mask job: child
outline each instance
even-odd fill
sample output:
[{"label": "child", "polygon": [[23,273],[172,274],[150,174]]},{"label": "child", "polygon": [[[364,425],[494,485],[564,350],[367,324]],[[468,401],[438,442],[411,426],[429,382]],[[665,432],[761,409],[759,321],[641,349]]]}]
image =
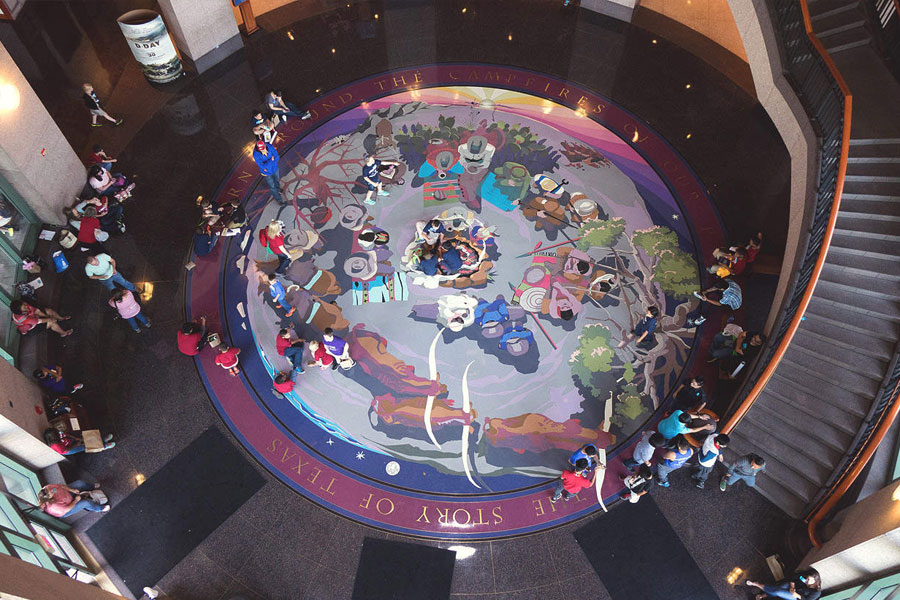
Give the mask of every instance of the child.
[{"label": "child", "polygon": [[706,481],[709,475],[714,469],[716,462],[725,461],[721,451],[727,447],[730,442],[729,436],[725,434],[711,434],[705,439],[698,457],[698,471],[693,477],[695,484],[698,489],[704,489]]},{"label": "child", "polygon": [[281,394],[286,394],[292,391],[294,387],[294,383],[291,378],[292,373],[288,372],[279,372],[274,379],[274,389]]},{"label": "child", "polygon": [[588,478],[587,473],[589,464],[587,459],[582,458],[577,460],[573,471],[563,471],[550,500],[554,504],[561,498],[567,501],[572,496],[576,495],[583,489],[591,487],[594,483],[596,476],[596,471],[593,477]]},{"label": "child", "polygon": [[623,496],[623,499],[631,503],[637,503],[641,497],[647,493],[652,484],[653,475],[650,467],[645,464],[641,464],[636,474],[625,477],[624,484],[628,490]]},{"label": "child", "polygon": [[98,144],[93,146],[93,151],[88,158],[88,166],[98,164],[108,171],[111,170],[113,163],[117,162],[117,159],[110,157],[105,151],[101,145]]},{"label": "child", "polygon": [[221,344],[218,349],[219,353],[215,360],[216,364],[220,365],[224,369],[228,371],[231,375],[235,377],[239,375],[238,362],[239,362],[238,355],[240,353],[240,349]]},{"label": "child", "polygon": [[599,463],[598,454],[598,450],[594,444],[585,444],[569,458],[569,464],[574,467],[577,463],[579,459],[586,459],[588,462],[588,470],[590,471],[596,468],[597,464]]},{"label": "child", "polygon": [[318,366],[323,370],[324,370],[330,367],[334,370],[338,369],[338,365],[333,356],[332,356],[327,352],[326,348],[317,341],[313,340],[309,342],[309,349],[314,360],[308,363],[308,367]]},{"label": "child", "polygon": [[63,370],[61,366],[57,365],[53,366],[49,365],[33,370],[33,376],[38,380],[39,384],[50,392],[55,395],[66,395],[71,394],[83,388],[83,383],[78,383],[70,387],[63,375]]},{"label": "child", "polygon": [[142,314],[140,305],[135,298],[131,291],[122,288],[118,288],[112,291],[109,305],[115,308],[121,317],[126,320],[136,334],[141,332],[139,324],[147,328],[151,327],[150,321]]},{"label": "child", "polygon": [[282,328],[279,332],[276,341],[276,351],[278,355],[283,356],[285,355],[285,350],[290,346],[291,346],[295,339],[293,335],[293,328]]},{"label": "child", "polygon": [[96,94],[91,83],[84,83],[82,87],[84,92],[83,99],[86,106],[90,112],[92,119],[91,127],[99,127],[103,125],[97,121],[97,117],[101,116],[116,126],[122,125],[124,119],[116,119],[108,114],[102,107],[100,99]]},{"label": "child", "polygon": [[371,198],[377,192],[377,196],[386,196],[390,194],[383,189],[383,184],[380,179],[380,172],[382,168],[392,165],[398,166],[399,163],[392,161],[382,161],[378,160],[372,155],[368,155],[363,168],[363,181],[367,188],[367,192],[364,201],[367,204],[374,205],[376,201]]},{"label": "child", "polygon": [[295,312],[295,308],[286,303],[286,291],[282,283],[277,280],[276,274],[272,273],[267,276],[271,295],[274,301],[282,307],[286,312],[285,316],[290,317]]}]

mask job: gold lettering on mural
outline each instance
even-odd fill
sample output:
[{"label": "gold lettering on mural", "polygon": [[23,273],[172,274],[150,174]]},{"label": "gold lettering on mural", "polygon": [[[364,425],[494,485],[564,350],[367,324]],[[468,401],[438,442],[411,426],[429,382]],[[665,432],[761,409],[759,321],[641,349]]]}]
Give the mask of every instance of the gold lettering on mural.
[{"label": "gold lettering on mural", "polygon": [[459,76],[452,71],[450,71],[449,73],[448,71],[448,76],[451,81],[457,81],[459,78]]},{"label": "gold lettering on mural", "polygon": [[311,120],[317,120],[319,117],[319,113],[314,109],[310,109],[311,116]]},{"label": "gold lettering on mural", "polygon": [[329,482],[327,486],[324,487],[320,487],[320,490],[333,496],[335,492],[331,489],[335,481],[335,477],[332,477]]},{"label": "gold lettering on mural", "polygon": [[423,520],[427,523],[428,523],[432,522],[428,519],[427,514],[427,505],[423,505],[422,508],[422,513],[419,518],[416,519],[416,522],[420,522]]},{"label": "gold lettering on mural", "polygon": [[374,82],[374,84],[378,86],[380,91],[384,91],[385,90],[384,86],[384,82],[388,80],[379,80]]},{"label": "gold lettering on mural", "polygon": [[338,98],[341,101],[342,105],[346,106],[347,105],[349,101],[353,100],[353,96],[352,93],[346,92],[341,94]]},{"label": "gold lettering on mural", "polygon": [[322,108],[329,111],[330,112],[335,110],[335,105],[329,102],[323,102],[322,104]]},{"label": "gold lettering on mural", "polygon": [[393,77],[393,87],[396,88],[402,86],[406,86],[407,84],[405,80],[405,76],[400,74],[399,78],[396,76]]},{"label": "gold lettering on mural", "polygon": [[489,82],[493,81],[500,82],[502,75],[498,72],[487,71],[485,75],[485,81]]},{"label": "gold lettering on mural", "polygon": [[[390,515],[394,511],[395,507],[393,502],[388,498],[380,498],[376,503],[376,511],[380,514],[384,516]],[[386,502],[391,508],[385,512],[382,508],[382,502]]]},{"label": "gold lettering on mural", "polygon": [[420,72],[416,71],[413,76],[414,82],[415,83],[421,83],[422,81],[422,77]]},{"label": "gold lettering on mural", "polygon": [[543,91],[545,92],[549,92],[549,89],[552,83],[553,82],[548,81],[545,86]]},{"label": "gold lettering on mural", "polygon": [[234,188],[230,188],[227,193],[227,195],[233,197],[237,197],[241,194],[241,190],[236,189]]},{"label": "gold lettering on mural", "polygon": [[302,456],[298,456],[298,462],[295,471],[296,471],[299,476],[300,476],[302,467],[310,463],[308,461],[304,462],[302,458]]},{"label": "gold lettering on mural", "polygon": [[282,443],[282,441],[278,439],[273,439],[268,448],[267,449],[268,451],[273,453],[277,450],[277,446]]},{"label": "gold lettering on mural", "polygon": [[[455,524],[460,525],[468,525],[471,521],[471,515],[466,509],[462,508],[457,508],[459,509],[454,510],[452,517]],[[466,518],[465,522],[460,521],[457,517],[457,513],[461,512],[465,514]]]},{"label": "gold lettering on mural", "polygon": [[606,105],[602,103],[598,103],[594,110],[592,112],[599,114],[606,108]]},{"label": "gold lettering on mural", "polygon": [[567,88],[562,88],[558,95],[561,98],[568,99],[567,96],[570,90]]},{"label": "gold lettering on mural", "polygon": [[371,492],[360,504],[360,508],[368,509],[373,496]]},{"label": "gold lettering on mural", "polygon": [[480,81],[477,70],[472,70],[469,75],[469,79],[475,81]]},{"label": "gold lettering on mural", "polygon": [[648,138],[644,135],[642,138],[636,125],[632,123],[627,123],[623,128],[625,132],[632,135],[631,140],[632,143],[640,143]]},{"label": "gold lettering on mural", "polygon": [[300,131],[303,127],[302,123],[301,121],[293,120],[291,123],[290,130],[295,132]]},{"label": "gold lettering on mural", "polygon": [[533,500],[533,504],[535,509],[536,516],[541,516],[545,513],[543,505],[543,499],[536,499],[538,500]]},{"label": "gold lettering on mural", "polygon": [[289,458],[291,458],[296,454],[294,453],[290,453],[289,449],[285,448],[281,461],[282,463],[286,462]]},{"label": "gold lettering on mural", "polygon": [[500,513],[502,506],[497,506],[492,509],[492,515],[495,519],[494,521],[494,525],[498,525],[498,524],[502,523],[503,519]]},{"label": "gold lettering on mural", "polygon": [[534,80],[534,78],[532,77],[528,77],[525,82],[524,87],[529,88],[530,88],[532,83]]},{"label": "gold lettering on mural", "polygon": [[241,174],[237,177],[241,181],[248,181],[252,180],[254,176],[252,173],[245,171],[242,170]]},{"label": "gold lettering on mural", "polygon": [[[310,483],[315,484],[318,477],[321,473],[321,470],[317,467],[313,467],[312,469],[314,472],[307,479]],[[298,465],[298,475],[299,473],[300,465]]]},{"label": "gold lettering on mural", "polygon": [[449,509],[445,508],[446,509],[436,508],[438,515],[438,523],[446,525],[449,523]]}]

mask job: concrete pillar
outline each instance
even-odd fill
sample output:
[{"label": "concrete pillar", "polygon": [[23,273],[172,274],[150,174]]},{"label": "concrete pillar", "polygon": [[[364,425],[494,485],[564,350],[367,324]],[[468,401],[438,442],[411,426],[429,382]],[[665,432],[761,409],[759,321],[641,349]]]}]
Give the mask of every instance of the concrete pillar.
[{"label": "concrete pillar", "polygon": [[202,73],[243,47],[243,43],[231,7],[231,3],[219,0],[159,0],[159,4],[169,31],[183,57],[189,59],[198,73]]},{"label": "concrete pillar", "polygon": [[60,224],[64,222],[62,210],[82,188],[86,180],[86,171],[78,157],[5,48],[0,44],[0,176],[4,177],[26,201],[35,213],[46,222]]},{"label": "concrete pillar", "polygon": [[[41,469],[61,461],[62,457],[43,442],[42,433],[49,425],[43,409],[42,393],[36,384],[4,360],[0,360],[0,389],[4,390],[3,400],[0,404],[0,450],[11,457],[36,469]],[[36,407],[43,411],[38,414]]]},{"label": "concrete pillar", "polygon": [[900,567],[900,502],[892,498],[900,483],[894,482],[879,491],[839,513],[826,529],[838,529],[820,548],[813,549],[803,560],[802,566],[813,566],[822,576],[823,587],[827,590],[841,589],[888,574],[896,572]]}]

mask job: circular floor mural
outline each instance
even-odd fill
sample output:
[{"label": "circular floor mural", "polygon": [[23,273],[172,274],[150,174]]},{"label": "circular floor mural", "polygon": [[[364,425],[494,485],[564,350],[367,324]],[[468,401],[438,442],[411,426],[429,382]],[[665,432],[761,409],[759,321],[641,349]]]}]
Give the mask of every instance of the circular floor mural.
[{"label": "circular floor mural", "polygon": [[[236,379],[214,364],[214,352],[201,354],[197,362],[215,404],[231,429],[260,461],[290,485],[320,504],[360,521],[414,535],[483,538],[522,534],[585,515],[619,490],[616,455],[653,418],[689,361],[696,331],[682,327],[700,283],[697,256],[718,244],[722,233],[702,185],[667,143],[635,118],[606,100],[572,85],[526,71],[480,66],[442,65],[377,76],[335,91],[310,106],[314,118],[284,123],[277,141],[286,204],[274,202],[249,155],[237,165],[215,198],[220,204],[237,197],[245,206],[251,222],[238,236],[221,239],[211,255],[197,258],[188,279],[189,315],[206,314],[232,345],[241,348],[241,375]],[[291,364],[275,350],[278,330],[289,327],[309,341],[329,327],[348,342],[352,368],[307,368],[289,394],[274,393],[272,379]],[[601,491],[554,506],[547,501],[549,488],[573,451],[587,442],[607,450],[610,468]],[[272,221],[282,221],[294,259],[281,277],[292,315],[272,299],[266,277],[278,263],[261,243],[257,232]],[[650,306],[660,309],[659,329],[639,346],[627,338]],[[377,158],[385,193],[366,204],[365,157]]]}]

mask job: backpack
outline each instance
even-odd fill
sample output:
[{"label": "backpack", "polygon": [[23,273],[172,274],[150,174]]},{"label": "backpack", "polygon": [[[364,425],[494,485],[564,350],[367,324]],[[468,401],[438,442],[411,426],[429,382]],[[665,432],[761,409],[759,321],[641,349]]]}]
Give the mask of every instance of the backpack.
[{"label": "backpack", "polygon": [[271,254],[275,254],[271,250],[269,246],[269,240],[265,228],[259,230],[259,238],[260,244],[266,248],[266,255]]}]

